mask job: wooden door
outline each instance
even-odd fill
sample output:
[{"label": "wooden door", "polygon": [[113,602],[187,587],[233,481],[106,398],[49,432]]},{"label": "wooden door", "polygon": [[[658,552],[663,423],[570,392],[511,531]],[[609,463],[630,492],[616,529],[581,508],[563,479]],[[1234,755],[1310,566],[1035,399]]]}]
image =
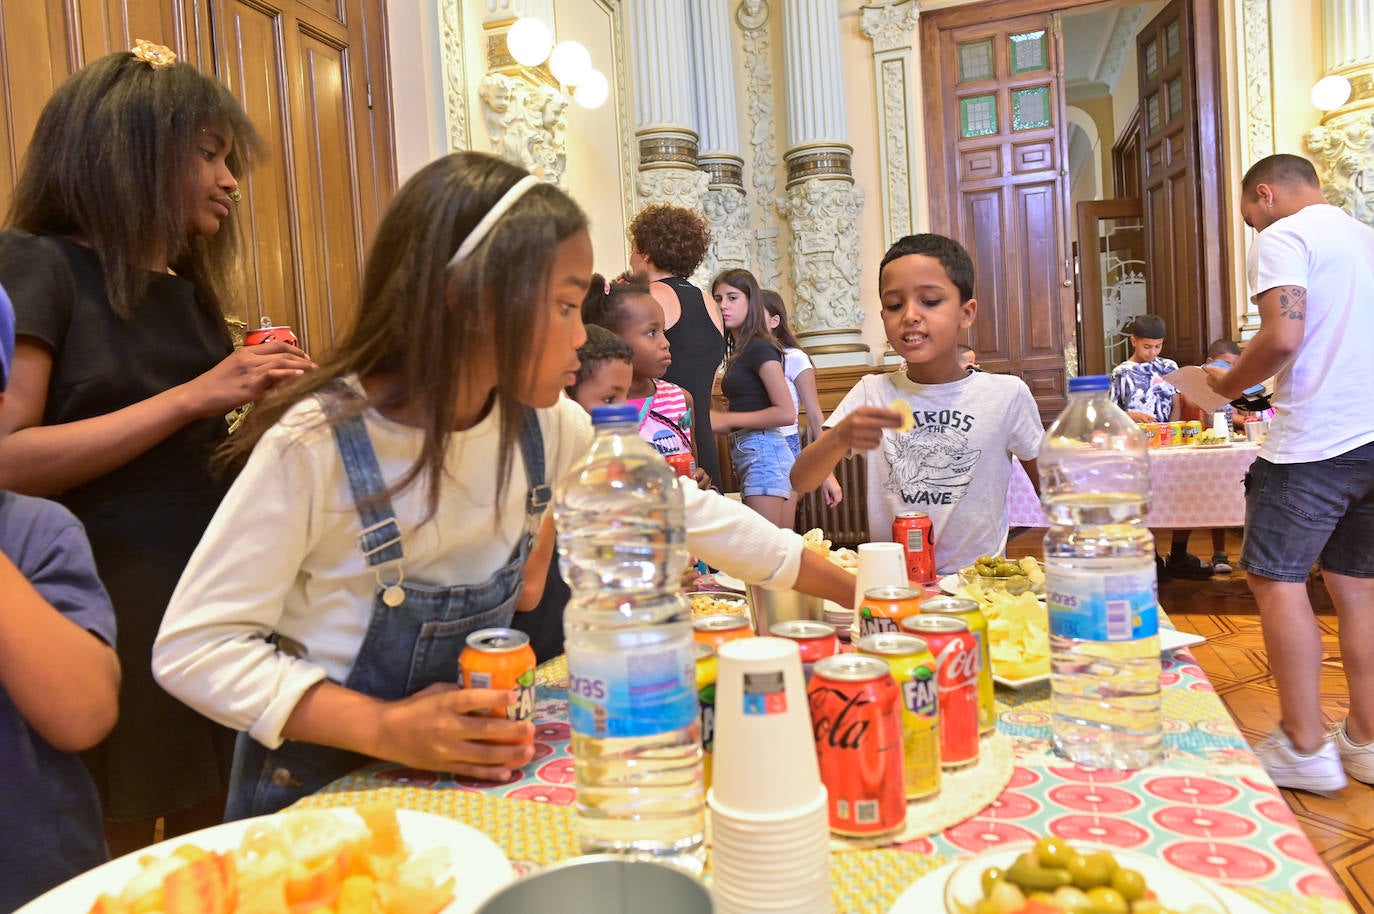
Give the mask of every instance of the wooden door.
[{"label": "wooden door", "polygon": [[928,149],[948,151],[930,158],[932,230],[955,237],[970,251],[976,268],[975,294],[980,310],[970,335],[985,370],[1018,375],[1028,384],[1046,421],[1056,416],[1065,403],[1066,353],[1076,342],[1073,285],[1068,249],[1065,121],[1060,49],[1052,14],[1040,13],[992,21],[984,10],[961,8],[922,16],[923,80],[942,108],[930,107]]},{"label": "wooden door", "polygon": [[144,38],[172,47],[179,57],[222,79],[237,94],[267,144],[267,155],[243,181],[245,198],[238,211],[246,238],[245,276],[238,309],[250,324],[264,316],[292,325],[308,350],[321,354],[340,331],[355,309],[365,247],[396,184],[387,77],[383,0],[93,0],[0,0],[0,76],[4,76],[0,129],[0,207],[5,207],[37,116],[55,86],[85,63]]},{"label": "wooden door", "polygon": [[1199,364],[1208,346],[1204,274],[1199,227],[1202,208],[1198,162],[1197,105],[1194,85],[1192,28],[1188,0],[1173,0],[1137,34],[1138,67],[1141,116],[1140,179],[1144,217],[1148,227],[1146,260],[1151,312],[1164,319],[1166,326],[1164,352],[1181,364]]},{"label": "wooden door", "polygon": [[259,163],[244,183],[251,247],[247,272],[254,279],[248,295],[250,326],[263,316],[294,326],[306,350],[321,354],[342,331],[355,309],[366,245],[395,186],[382,33],[383,10],[377,0],[214,0],[217,73],[239,97],[271,149],[269,160]]},{"label": "wooden door", "polygon": [[1131,354],[1121,350],[1122,328],[1126,318],[1145,313],[1143,304],[1148,299],[1144,243],[1146,234],[1140,199],[1110,199],[1080,202],[1077,206],[1077,220],[1080,330],[1079,343],[1080,360],[1085,374],[1105,374]]}]

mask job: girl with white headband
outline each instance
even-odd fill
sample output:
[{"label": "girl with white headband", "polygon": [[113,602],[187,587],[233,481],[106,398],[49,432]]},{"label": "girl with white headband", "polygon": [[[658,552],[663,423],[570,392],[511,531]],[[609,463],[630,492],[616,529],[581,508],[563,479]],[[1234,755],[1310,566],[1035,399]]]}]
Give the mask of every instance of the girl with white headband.
[{"label": "girl with white headband", "polygon": [[[515,693],[455,686],[457,658],[468,632],[509,623],[514,612],[537,604],[553,546],[549,489],[588,448],[592,435],[587,413],[561,393],[574,379],[584,335],[579,306],[594,268],[586,216],[563,192],[490,155],[463,151],[422,168],[399,192],[381,224],[367,262],[357,320],[316,372],[256,407],[230,445],[229,457],[248,459],[181,580],[154,647],[154,671],[161,685],[194,708],[240,731],[227,814],[232,819],[279,809],[374,758],[477,779],[504,780],[534,757],[532,723],[477,715],[515,703]],[[849,602],[853,578],[734,502],[687,488],[688,543],[696,554],[746,580]]]}]

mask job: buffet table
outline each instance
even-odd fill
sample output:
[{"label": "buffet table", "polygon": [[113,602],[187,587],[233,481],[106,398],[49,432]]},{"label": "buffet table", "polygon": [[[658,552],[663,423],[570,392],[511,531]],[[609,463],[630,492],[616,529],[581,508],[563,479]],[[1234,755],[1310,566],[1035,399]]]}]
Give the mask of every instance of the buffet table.
[{"label": "buffet table", "polygon": [[[1257,443],[1239,442],[1219,447],[1178,446],[1150,449],[1152,499],[1148,519],[1150,527],[1161,529],[1231,528],[1244,526],[1245,504],[1244,476],[1260,450]],[[1013,461],[1008,494],[1008,524],[1013,527],[1043,528],[1050,524],[1020,462]]]},{"label": "buffet table", "polygon": [[[1054,832],[1070,839],[1129,848],[1156,856],[1181,869],[1219,881],[1271,912],[1351,912],[1340,890],[1233,723],[1200,667],[1185,649],[1164,655],[1165,758],[1140,772],[1096,771],[1073,766],[1054,756],[1049,747],[1048,683],[1017,691],[998,690],[999,730],[1013,740],[1017,758],[1010,784],[992,804],[969,819],[932,836],[887,848],[832,853],[832,894],[837,912],[885,912],[918,877],[957,857],[1008,841]],[[321,807],[350,804],[363,798],[387,798],[402,807],[445,815],[479,828],[499,844],[521,872],[576,856],[565,665],[560,657],[539,668],[535,757],[510,784],[492,785],[382,763],[363,768],[297,805]]]}]

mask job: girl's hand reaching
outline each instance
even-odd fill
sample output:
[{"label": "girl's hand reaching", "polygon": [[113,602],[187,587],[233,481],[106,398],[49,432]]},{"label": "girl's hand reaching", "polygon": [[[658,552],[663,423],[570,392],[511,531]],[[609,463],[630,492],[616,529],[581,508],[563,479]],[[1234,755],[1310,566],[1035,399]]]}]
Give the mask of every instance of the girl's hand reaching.
[{"label": "girl's hand reaching", "polygon": [[824,501],[827,507],[833,507],[837,505],[842,501],[843,495],[841,486],[833,473],[826,478],[822,485],[822,490]]},{"label": "girl's hand reaching", "polygon": [[699,489],[704,490],[711,488],[711,478],[699,465],[695,471],[693,478]]},{"label": "girl's hand reaching", "polygon": [[526,764],[533,756],[534,727],[530,722],[474,715],[489,709],[503,710],[518,701],[517,692],[487,689],[465,689],[450,683],[437,683],[411,696],[385,705],[381,713],[374,756],[424,770],[451,772],[460,776],[500,782],[510,780],[513,770]]},{"label": "girl's hand reaching", "polygon": [[192,410],[204,417],[219,415],[258,399],[280,384],[293,380],[316,366],[302,350],[283,342],[271,342],[237,349],[213,368],[183,385],[183,391],[190,400]]}]

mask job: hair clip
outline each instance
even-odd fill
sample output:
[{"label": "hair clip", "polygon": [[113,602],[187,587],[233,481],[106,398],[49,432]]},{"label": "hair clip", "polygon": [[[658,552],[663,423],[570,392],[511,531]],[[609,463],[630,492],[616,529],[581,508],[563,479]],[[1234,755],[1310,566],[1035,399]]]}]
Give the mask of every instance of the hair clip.
[{"label": "hair clip", "polygon": [[240,188],[236,186],[228,194],[228,198],[236,204],[242,201],[242,192]]},{"label": "hair clip", "polygon": [[175,64],[177,57],[175,53],[165,46],[142,39],[136,39],[135,44],[131,51],[132,55],[148,64],[153,70],[171,66]]},{"label": "hair clip", "polygon": [[609,294],[611,289],[611,282],[608,280],[606,280],[604,286],[604,294]]}]

